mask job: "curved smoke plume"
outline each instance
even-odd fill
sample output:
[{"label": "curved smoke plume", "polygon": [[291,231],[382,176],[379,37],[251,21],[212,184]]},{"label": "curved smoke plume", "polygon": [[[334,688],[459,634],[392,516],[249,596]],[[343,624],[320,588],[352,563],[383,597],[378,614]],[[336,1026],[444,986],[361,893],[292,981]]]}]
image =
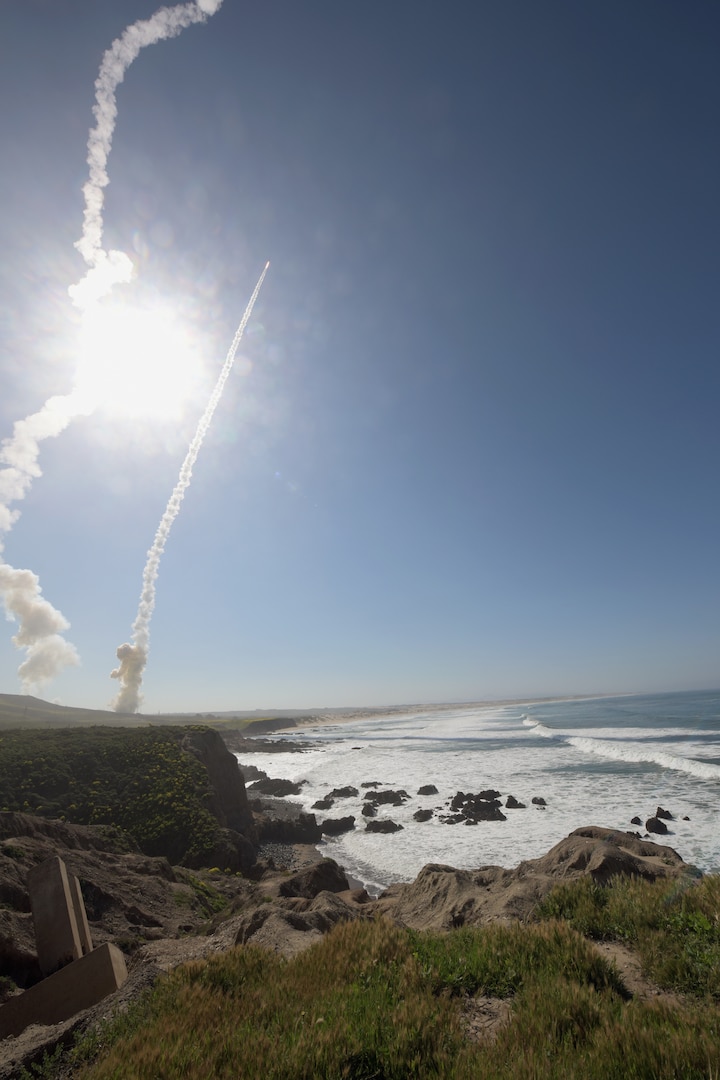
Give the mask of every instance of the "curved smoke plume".
[{"label": "curved smoke plume", "polygon": [[[24,498],[34,479],[42,475],[38,463],[40,441],[60,434],[75,417],[91,412],[93,406],[77,388],[70,395],[50,398],[38,412],[15,423],[13,435],[2,442],[0,478],[0,593],[8,620],[20,622],[13,643],[28,654],[18,670],[25,692],[39,688],[69,665],[80,662],[75,648],[61,637],[70,624],[42,595],[38,577],[29,570],[16,570],[3,560],[3,538],[21,515],[9,505]],[[117,284],[131,280],[132,262],[124,252],[102,250],[104,189],[109,182],[107,166],[117,114],[116,91],[128,68],[143,48],[178,34],[189,25],[204,22],[219,9],[223,0],[199,0],[160,9],[149,18],[132,23],[104,54],[95,85],[94,126],[89,133],[88,148],[89,177],[83,189],[85,204],[82,238],[75,245],[90,269],[82,280],[68,289],[74,303],[85,311]]]},{"label": "curved smoke plume", "polygon": [[179,512],[183,498],[192,478],[192,471],[235,359],[238,348],[269,267],[269,261],[265,266],[252,294],[236,332],[217,380],[182,464],[177,481],[158,526],[143,572],[141,595],[137,614],[132,627],[133,642],[120,645],[116,653],[120,665],[111,672],[111,677],[120,680],[121,688],[112,703],[113,710],[131,714],[138,710],[142,701],[141,688],[149,650],[149,630],[156,599],[156,583],[161,558],[173,524]]}]

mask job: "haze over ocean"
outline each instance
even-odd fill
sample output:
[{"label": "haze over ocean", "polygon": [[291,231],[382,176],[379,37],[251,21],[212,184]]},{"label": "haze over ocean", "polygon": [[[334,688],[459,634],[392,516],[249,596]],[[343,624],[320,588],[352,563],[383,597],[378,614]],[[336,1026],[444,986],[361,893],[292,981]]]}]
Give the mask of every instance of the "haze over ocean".
[{"label": "haze over ocean", "polygon": [[[674,814],[666,835],[649,838],[675,848],[684,859],[704,871],[720,871],[720,830],[716,827],[720,786],[720,691],[705,691],[502,705],[466,706],[369,719],[291,733],[313,744],[306,753],[240,755],[240,760],[266,770],[269,776],[308,781],[299,798],[305,809],[334,788],[378,780],[385,788],[404,788],[412,798],[402,807],[378,807],[378,815],[403,824],[403,831],[389,835],[365,833],[361,798],[338,799],[330,811],[316,811],[318,819],[355,814],[356,830],[322,844],[323,854],[333,857],[373,889],[412,879],[428,861],[467,869],[489,864],[511,868],[524,859],[537,858],[574,829],[589,824],[645,833],[644,822],[660,806]],[[428,822],[414,822],[413,813],[421,807],[443,808],[458,790],[475,793],[491,787],[526,804],[526,809],[504,810],[507,820],[467,826],[442,824],[436,811]],[[439,795],[416,796],[419,786],[433,783]],[[534,796],[546,799],[545,810],[530,803]],[[630,823],[635,815],[642,819],[642,827]]]}]

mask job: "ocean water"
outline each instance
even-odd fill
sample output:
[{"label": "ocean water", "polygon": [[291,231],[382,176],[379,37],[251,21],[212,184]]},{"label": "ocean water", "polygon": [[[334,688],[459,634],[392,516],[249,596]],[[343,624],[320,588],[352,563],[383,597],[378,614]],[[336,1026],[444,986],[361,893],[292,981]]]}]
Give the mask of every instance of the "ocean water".
[{"label": "ocean water", "polygon": [[[361,797],[337,800],[330,812],[317,811],[318,819],[354,814],[356,830],[320,844],[321,853],[334,858],[374,893],[395,881],[411,881],[426,863],[436,862],[465,869],[494,864],[510,868],[525,859],[538,857],[578,826],[592,825],[645,832],[630,821],[636,814],[644,822],[660,806],[674,814],[666,837],[652,838],[674,848],[686,861],[707,872],[720,872],[720,691],[596,698],[428,709],[284,733],[281,738],[301,739],[311,747],[302,753],[239,755],[271,776],[306,782],[301,795],[292,799],[307,808],[334,788],[379,780],[383,788],[404,788],[411,797],[402,807],[378,807],[378,818],[387,817],[404,826],[395,834],[366,833]],[[505,810],[507,821],[447,825],[438,816],[458,790],[475,793],[492,787],[527,804],[527,809]],[[436,810],[431,821],[414,822],[413,813],[422,807]],[[417,796],[419,786],[434,783],[438,795]],[[534,795],[547,800],[544,810],[530,803]]]}]

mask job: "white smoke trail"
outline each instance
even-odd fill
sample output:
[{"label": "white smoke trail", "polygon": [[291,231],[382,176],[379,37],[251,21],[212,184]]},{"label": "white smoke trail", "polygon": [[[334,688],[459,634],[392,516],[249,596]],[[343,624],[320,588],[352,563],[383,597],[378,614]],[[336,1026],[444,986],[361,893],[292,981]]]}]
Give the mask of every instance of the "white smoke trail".
[{"label": "white smoke trail", "polygon": [[188,26],[204,22],[220,8],[222,0],[199,0],[171,7],[162,7],[146,20],[139,20],[129,26],[104,54],[95,84],[96,93],[93,111],[97,123],[88,136],[88,153],[89,177],[83,188],[85,202],[83,232],[81,239],[75,245],[90,269],[84,278],[69,290],[72,300],[83,309],[109,292],[117,284],[129,281],[132,274],[132,262],[125,253],[111,250],[107,252],[102,249],[104,188],[108,185],[107,161],[111,148],[117,114],[116,91],[127,70],[143,48],[178,35]]},{"label": "white smoke trail", "polygon": [[269,261],[265,266],[252,294],[233,339],[222,368],[182,464],[177,481],[158,526],[152,546],[149,550],[143,573],[141,594],[137,614],[132,627],[133,641],[119,646],[116,652],[119,664],[111,673],[111,677],[120,680],[121,687],[111,705],[116,712],[133,713],[138,710],[142,701],[141,688],[149,651],[149,630],[156,599],[156,584],[161,558],[173,524],[179,512],[183,498],[192,478],[192,471],[235,359],[236,353],[270,265]]},{"label": "white smoke trail", "polygon": [[[60,632],[69,628],[67,620],[41,594],[38,577],[29,570],[16,570],[3,560],[3,535],[11,529],[21,514],[17,509],[10,509],[10,504],[22,500],[41,471],[38,465],[40,441],[59,435],[76,416],[92,412],[93,406],[77,388],[69,395],[50,398],[38,412],[15,423],[13,435],[1,443],[0,462],[7,467],[0,470],[0,593],[8,619],[20,621],[18,632],[11,640],[28,653],[18,672],[26,693],[40,687],[69,665],[80,662],[75,648],[63,639]],[[142,48],[179,34],[188,25],[204,22],[220,8],[223,0],[198,0],[173,7],[162,7],[148,19],[131,24],[103,55],[95,87],[94,126],[90,131],[88,141],[89,178],[83,189],[85,204],[82,238],[75,245],[90,268],[82,280],[68,289],[74,303],[85,312],[117,284],[131,280],[132,262],[124,252],[102,250],[104,188],[109,182],[107,167],[117,113],[115,91]]]}]

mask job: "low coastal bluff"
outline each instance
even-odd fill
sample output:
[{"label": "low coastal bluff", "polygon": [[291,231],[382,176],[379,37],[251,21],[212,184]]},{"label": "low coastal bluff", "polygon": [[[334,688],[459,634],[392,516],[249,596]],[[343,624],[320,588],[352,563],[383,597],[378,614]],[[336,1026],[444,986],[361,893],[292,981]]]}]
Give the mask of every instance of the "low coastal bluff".
[{"label": "low coastal bluff", "polygon": [[12,730],[4,731],[0,740],[0,810],[62,821],[72,825],[105,827],[118,834],[114,842],[132,846],[144,854],[191,867],[215,866],[235,872],[249,869],[255,863],[257,842],[254,820],[237,762],[215,730],[198,727],[147,727],[138,728],[104,727]]}]

